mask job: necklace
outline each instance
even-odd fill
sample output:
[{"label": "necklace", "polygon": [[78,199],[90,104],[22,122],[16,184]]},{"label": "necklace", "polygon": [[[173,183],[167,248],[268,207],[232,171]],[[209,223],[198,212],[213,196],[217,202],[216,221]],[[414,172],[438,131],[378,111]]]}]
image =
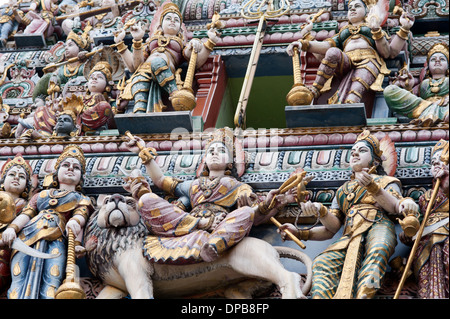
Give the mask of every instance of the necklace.
[{"label": "necklace", "polygon": [[82,64],[79,64],[74,67],[71,68],[69,65],[64,65],[63,70],[64,76],[69,77],[67,78],[72,77],[76,74],[77,74],[81,65]]},{"label": "necklace", "polygon": [[445,77],[443,77],[440,79],[435,81],[435,80],[430,77],[430,79],[429,84],[431,88],[430,89],[432,93],[439,93],[439,92],[441,88],[440,87],[444,81],[445,79]]},{"label": "necklace", "polygon": [[203,191],[203,195],[207,198],[211,196],[213,190],[219,183],[221,179],[221,177],[218,177],[212,180],[212,181],[208,178],[210,177],[200,177],[199,186],[202,191]]}]

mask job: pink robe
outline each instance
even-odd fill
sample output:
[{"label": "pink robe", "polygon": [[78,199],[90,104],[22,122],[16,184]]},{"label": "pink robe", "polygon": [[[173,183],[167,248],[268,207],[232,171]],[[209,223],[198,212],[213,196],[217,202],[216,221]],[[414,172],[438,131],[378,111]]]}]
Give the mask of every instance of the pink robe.
[{"label": "pink robe", "polygon": [[[239,195],[253,193],[249,185],[239,182],[231,177],[222,177],[220,181],[212,190],[210,195],[200,188],[200,178],[190,182],[189,193],[190,204],[193,208],[190,213],[184,212],[181,208],[154,194],[144,195],[139,202],[142,218],[152,234],[144,240],[144,254],[151,261],[160,263],[183,264],[201,262],[200,251],[203,245],[207,243],[215,247],[219,255],[243,239],[249,232],[253,223],[254,215],[253,209],[247,206],[235,209],[236,200]],[[227,216],[210,232],[196,228],[201,216],[208,216],[215,215],[225,212]]]}]

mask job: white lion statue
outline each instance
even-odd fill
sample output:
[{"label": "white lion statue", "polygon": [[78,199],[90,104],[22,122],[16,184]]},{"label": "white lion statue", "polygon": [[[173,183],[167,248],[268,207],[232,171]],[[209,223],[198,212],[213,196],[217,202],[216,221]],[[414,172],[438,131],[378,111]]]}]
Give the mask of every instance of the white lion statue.
[{"label": "white lion statue", "polygon": [[[182,265],[173,265],[154,263],[148,260],[143,253],[143,240],[149,233],[140,216],[135,199],[117,194],[98,199],[98,208],[91,216],[85,231],[86,260],[92,274],[101,279],[105,286],[96,298],[108,299],[121,298],[128,295],[134,299],[163,298],[177,298],[206,292],[238,284],[240,289],[227,289],[224,294],[228,298],[250,298],[256,289],[242,283],[254,282],[276,284],[279,288],[283,298],[304,298],[311,286],[312,268],[312,260],[305,254],[295,249],[284,247],[275,247],[262,240],[250,237],[245,238],[216,261]],[[306,279],[304,283],[299,274],[286,270],[280,261],[280,257],[292,258],[305,264],[307,271]],[[242,291],[242,287],[247,287],[247,291]]]}]

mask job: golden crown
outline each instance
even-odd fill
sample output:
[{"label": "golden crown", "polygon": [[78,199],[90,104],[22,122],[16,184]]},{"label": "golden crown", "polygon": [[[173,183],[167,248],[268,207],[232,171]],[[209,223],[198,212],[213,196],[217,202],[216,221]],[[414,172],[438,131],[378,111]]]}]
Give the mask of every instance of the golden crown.
[{"label": "golden crown", "polygon": [[374,154],[380,158],[382,157],[383,152],[380,148],[380,144],[379,140],[373,135],[369,133],[371,132],[367,130],[364,130],[357,138],[355,143],[360,141],[364,141],[366,142],[372,147]]},{"label": "golden crown", "polygon": [[78,146],[76,145],[70,145],[66,147],[58,158],[55,165],[55,169],[57,170],[60,164],[67,158],[73,158],[77,159],[80,163],[81,164],[83,173],[84,174],[86,161],[83,150]]},{"label": "golden crown", "polygon": [[107,82],[113,81],[112,80],[112,68],[108,62],[104,61],[100,61],[95,64],[95,65],[91,70],[89,74],[90,77],[94,72],[98,71],[104,74],[106,78]]},{"label": "golden crown", "polygon": [[163,20],[165,15],[168,13],[173,13],[177,14],[180,18],[180,19],[182,23],[182,15],[177,5],[169,1],[170,2],[165,2],[162,6],[162,10],[160,18],[160,24],[162,25]]},{"label": "golden crown", "polygon": [[14,166],[19,166],[23,168],[25,170],[29,177],[31,177],[32,173],[32,171],[31,167],[27,161],[20,155],[16,155],[12,160],[8,159],[6,163],[4,165],[1,172],[1,179],[3,179],[7,171],[13,167]]},{"label": "golden crown", "polygon": [[444,43],[437,43],[432,46],[427,55],[427,60],[429,61],[432,55],[436,53],[441,53],[445,55],[447,59],[448,62],[449,58],[449,46]]},{"label": "golden crown", "polygon": [[68,40],[73,40],[80,48],[84,50],[88,50],[90,47],[91,40],[86,32],[79,34],[73,31],[72,31],[68,34],[67,39]]},{"label": "golden crown", "polygon": [[[362,1],[367,7],[372,6],[377,4],[377,0],[359,0]],[[356,1],[354,0],[349,0],[348,2],[349,4],[353,1]]]}]

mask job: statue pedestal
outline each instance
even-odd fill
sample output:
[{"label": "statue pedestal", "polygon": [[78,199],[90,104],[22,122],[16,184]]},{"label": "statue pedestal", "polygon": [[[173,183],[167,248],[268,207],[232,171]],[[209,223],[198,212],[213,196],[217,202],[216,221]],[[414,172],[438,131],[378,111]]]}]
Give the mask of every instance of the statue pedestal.
[{"label": "statue pedestal", "polygon": [[134,113],[116,114],[114,118],[117,128],[120,134],[124,134],[127,130],[134,134],[172,133],[175,129],[178,132],[182,131],[193,132],[193,121],[191,111],[174,111],[172,112],[150,113]]},{"label": "statue pedestal", "polygon": [[43,34],[25,34],[21,33],[23,34],[15,34],[14,36],[14,40],[17,47],[17,48],[26,47],[44,47],[46,44],[45,38]]},{"label": "statue pedestal", "polygon": [[286,128],[305,127],[318,127],[341,126],[365,126],[367,123],[365,107],[363,103],[356,103],[354,104],[341,104],[319,105],[295,106],[285,106]]}]

